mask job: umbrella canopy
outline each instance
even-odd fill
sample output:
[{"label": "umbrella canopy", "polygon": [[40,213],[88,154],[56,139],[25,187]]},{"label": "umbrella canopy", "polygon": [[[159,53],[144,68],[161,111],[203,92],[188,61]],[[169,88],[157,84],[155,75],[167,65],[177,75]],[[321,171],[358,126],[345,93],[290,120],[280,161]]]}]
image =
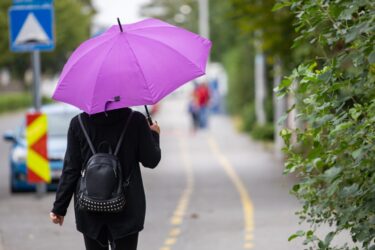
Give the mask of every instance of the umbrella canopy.
[{"label": "umbrella canopy", "polygon": [[70,57],[62,72],[56,89],[53,95],[53,99],[74,105],[87,113],[92,114],[123,107],[154,104],[183,84],[204,74],[211,45],[210,41],[198,35],[181,28],[169,24],[156,19],[147,19],[137,23],[121,26],[123,33],[118,25],[114,25],[101,35],[88,40],[81,44]]}]

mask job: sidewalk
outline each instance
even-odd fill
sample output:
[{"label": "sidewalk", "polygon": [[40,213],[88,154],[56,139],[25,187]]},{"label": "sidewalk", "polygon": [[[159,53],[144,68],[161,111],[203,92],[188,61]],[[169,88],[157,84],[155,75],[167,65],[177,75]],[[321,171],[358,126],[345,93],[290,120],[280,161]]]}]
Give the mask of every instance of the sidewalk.
[{"label": "sidewalk", "polygon": [[[288,237],[298,229],[298,220],[294,213],[299,207],[298,203],[288,192],[293,180],[282,175],[282,167],[263,146],[250,140],[248,136],[238,133],[227,116],[212,116],[209,130],[192,134],[189,128],[190,122],[187,112],[186,104],[184,96],[177,96],[166,99],[162,104],[160,113],[155,118],[161,126],[162,161],[156,169],[142,169],[147,200],[147,211],[145,228],[140,235],[139,250],[239,250],[244,249],[267,250],[302,250],[302,245],[296,241],[291,243],[287,241]],[[9,195],[8,190],[8,146],[1,142],[0,163],[0,232],[2,236],[4,248],[0,250],[76,250],[83,249],[82,236],[75,231],[74,217],[71,205],[63,228],[52,224],[47,217],[54,199],[55,194],[51,193],[41,199],[36,199],[34,194],[25,194]],[[18,125],[21,116],[8,115],[0,117],[1,133]]]}]

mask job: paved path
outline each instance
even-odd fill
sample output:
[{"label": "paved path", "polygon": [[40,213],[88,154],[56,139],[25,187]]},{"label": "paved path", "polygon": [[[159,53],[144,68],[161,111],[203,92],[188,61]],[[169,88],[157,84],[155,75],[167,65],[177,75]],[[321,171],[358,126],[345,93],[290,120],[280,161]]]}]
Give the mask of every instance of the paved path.
[{"label": "paved path", "polygon": [[[161,144],[163,152],[161,164],[155,170],[143,169],[143,173],[147,199],[147,212],[145,230],[140,234],[139,250],[234,250],[247,249],[266,250],[270,249],[285,250],[303,249],[298,242],[289,243],[287,239],[289,235],[298,229],[297,219],[293,213],[298,209],[298,202],[288,194],[292,180],[282,175],[282,167],[264,147],[251,141],[247,136],[237,133],[226,116],[218,116],[211,119],[210,129],[193,134],[189,128],[189,118],[186,113],[186,104],[181,96],[175,96],[162,103],[161,113],[156,117],[162,128]],[[84,249],[81,235],[75,231],[73,214],[70,209],[63,228],[53,225],[48,221],[48,214],[55,195],[51,193],[38,200],[34,194],[20,194],[11,196],[8,191],[8,174],[7,155],[9,146],[0,141],[0,250],[47,250]],[[20,114],[0,116],[0,133],[16,126],[21,118]]]}]

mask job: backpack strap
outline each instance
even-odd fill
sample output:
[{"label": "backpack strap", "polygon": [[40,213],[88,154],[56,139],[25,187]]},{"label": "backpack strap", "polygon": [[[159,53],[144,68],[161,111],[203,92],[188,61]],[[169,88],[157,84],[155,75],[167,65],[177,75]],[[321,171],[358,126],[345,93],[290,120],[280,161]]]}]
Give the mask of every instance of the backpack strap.
[{"label": "backpack strap", "polygon": [[93,154],[97,154],[96,153],[95,149],[91,141],[87,132],[87,130],[86,130],[81,117],[81,114],[79,114],[78,117],[81,128],[82,129],[86,139]]},{"label": "backpack strap", "polygon": [[131,110],[130,109],[130,113],[127,120],[124,128],[121,134],[115,150],[114,155],[118,156],[117,155],[119,151],[126,132],[128,126],[133,115],[133,111]]}]

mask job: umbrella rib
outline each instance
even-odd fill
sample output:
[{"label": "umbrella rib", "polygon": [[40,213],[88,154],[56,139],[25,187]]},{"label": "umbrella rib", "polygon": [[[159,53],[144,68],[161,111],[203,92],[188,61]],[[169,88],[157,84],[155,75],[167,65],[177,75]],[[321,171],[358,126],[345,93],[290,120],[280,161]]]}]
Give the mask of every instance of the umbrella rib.
[{"label": "umbrella rib", "polygon": [[[112,44],[107,51],[105,57],[104,55],[104,59],[101,62],[101,63],[97,72],[97,78],[96,76],[94,86],[93,88],[93,92],[91,93],[95,93],[96,88],[98,79],[98,75],[99,75],[104,64],[105,58],[107,58],[107,57],[112,50],[114,46],[112,45],[119,40],[117,37],[117,39],[113,39],[115,40],[110,44]],[[94,97],[94,94],[92,94],[92,98],[90,104],[90,109],[91,107],[90,114],[92,111],[93,107],[92,105]]]},{"label": "umbrella rib", "polygon": [[[136,64],[138,68],[141,73],[142,77],[143,77],[146,88],[150,90],[149,91],[151,95],[152,101],[156,100],[156,96],[154,94],[154,89],[148,84],[147,84],[148,82],[142,69],[139,64],[138,59],[131,45],[128,40],[129,39],[125,39],[135,59],[136,63]],[[128,34],[129,36],[129,33]]]},{"label": "umbrella rib", "polygon": [[[94,46],[87,50],[84,54],[80,54],[79,57],[74,60],[74,61],[67,70],[68,71],[73,68],[75,64],[76,64],[85,56],[93,50],[105,43],[109,41],[107,40],[111,40],[110,39],[106,39],[99,44]],[[96,39],[97,37],[90,39],[87,41],[85,42],[88,42],[92,40],[92,39]],[[60,76],[63,77],[64,77],[64,75]],[[75,53],[74,51],[73,53]],[[63,71],[62,73],[64,73]]]},{"label": "umbrella rib", "polygon": [[182,54],[178,51],[172,47],[166,44],[161,41],[143,35],[131,33],[127,33],[130,35],[132,35],[140,37],[154,41],[166,47],[180,55],[188,61],[204,74],[205,73],[203,69],[199,68],[201,67],[197,65],[184,55]]}]

